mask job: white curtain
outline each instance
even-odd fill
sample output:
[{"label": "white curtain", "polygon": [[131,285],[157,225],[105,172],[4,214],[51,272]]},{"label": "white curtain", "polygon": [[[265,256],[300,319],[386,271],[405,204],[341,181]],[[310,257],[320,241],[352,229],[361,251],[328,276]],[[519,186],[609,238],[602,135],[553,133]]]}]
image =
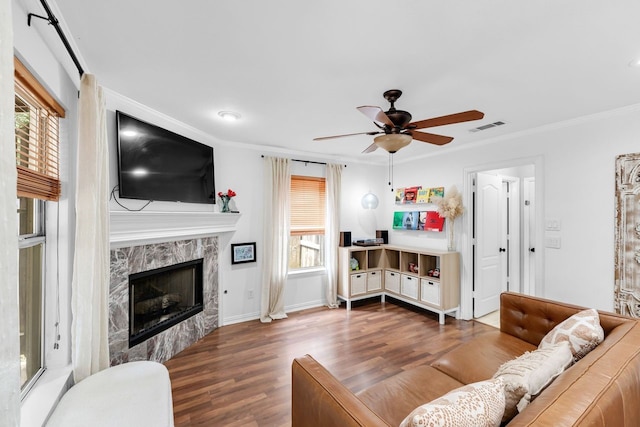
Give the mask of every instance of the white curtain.
[{"label": "white curtain", "polygon": [[327,274],[326,298],[328,307],[333,308],[338,308],[337,294],[338,272],[338,254],[340,218],[341,178],[342,165],[336,164],[327,164],[326,169],[326,199],[325,232],[325,263]]},{"label": "white curtain", "polygon": [[262,322],[270,322],[275,319],[282,319],[287,317],[284,307],[284,294],[288,270],[289,229],[290,189],[290,160],[281,158],[265,157],[264,166],[264,228],[263,271],[261,299],[261,313],[260,318]]},{"label": "white curtain", "polygon": [[76,215],[76,234],[72,289],[72,359],[75,383],[109,366],[108,333],[109,247],[109,175],[105,104],[102,91],[93,75],[84,74],[81,80],[79,107],[79,132],[77,168]]},{"label": "white curtain", "polygon": [[20,423],[20,359],[18,289],[17,267],[18,263],[18,226],[16,210],[17,184],[14,132],[15,128],[14,107],[15,100],[14,91],[13,40],[12,11],[12,0],[0,0],[0,179],[0,274],[2,278],[0,284],[0,426],[17,427]]}]

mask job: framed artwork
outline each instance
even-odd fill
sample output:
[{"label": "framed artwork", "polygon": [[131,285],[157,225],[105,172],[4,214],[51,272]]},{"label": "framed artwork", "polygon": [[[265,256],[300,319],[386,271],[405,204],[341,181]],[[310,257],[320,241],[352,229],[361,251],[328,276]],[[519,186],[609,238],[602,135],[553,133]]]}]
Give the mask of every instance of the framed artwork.
[{"label": "framed artwork", "polygon": [[256,261],[256,242],[251,242],[249,243],[231,244],[232,264],[236,264],[254,262]]},{"label": "framed artwork", "polygon": [[640,318],[640,283],[640,152],[630,154],[620,155],[616,158],[615,209],[615,255],[614,259],[615,269],[614,296],[614,306],[617,313],[636,318]]}]

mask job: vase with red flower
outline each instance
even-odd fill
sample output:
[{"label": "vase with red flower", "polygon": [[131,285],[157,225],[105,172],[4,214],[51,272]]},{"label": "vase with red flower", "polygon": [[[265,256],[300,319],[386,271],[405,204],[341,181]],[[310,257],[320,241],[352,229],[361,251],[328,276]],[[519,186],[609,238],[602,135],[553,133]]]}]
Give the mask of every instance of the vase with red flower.
[{"label": "vase with red flower", "polygon": [[226,193],[219,192],[218,195],[220,198],[222,203],[221,212],[230,212],[229,204],[230,200],[237,194],[231,189],[228,189]]}]

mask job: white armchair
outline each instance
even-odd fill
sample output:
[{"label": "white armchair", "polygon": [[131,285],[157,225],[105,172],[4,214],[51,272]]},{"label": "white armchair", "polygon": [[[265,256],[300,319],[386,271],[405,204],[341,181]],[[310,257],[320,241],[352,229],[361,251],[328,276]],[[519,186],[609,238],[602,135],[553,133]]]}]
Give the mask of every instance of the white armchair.
[{"label": "white armchair", "polygon": [[136,361],[114,366],[92,375],[71,388],[62,398],[47,423],[46,427],[130,427],[174,427],[170,378],[166,367],[160,363],[148,361]]}]

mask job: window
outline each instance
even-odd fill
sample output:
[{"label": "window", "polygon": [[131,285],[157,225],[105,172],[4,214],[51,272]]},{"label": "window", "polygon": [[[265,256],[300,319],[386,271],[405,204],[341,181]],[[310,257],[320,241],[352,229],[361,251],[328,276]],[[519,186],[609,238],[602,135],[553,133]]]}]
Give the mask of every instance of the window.
[{"label": "window", "polygon": [[289,254],[289,269],[294,270],[324,266],[325,200],[325,178],[292,175],[290,201],[291,206],[290,217],[291,232]]},{"label": "window", "polygon": [[16,58],[15,62],[15,132],[17,179],[17,212],[19,227],[18,284],[21,371],[21,387],[23,397],[44,370],[44,299],[46,291],[45,258],[45,246],[47,238],[45,231],[45,201],[57,201],[60,196],[60,186],[58,166],[58,133],[59,119],[64,116],[64,110]]},{"label": "window", "polygon": [[43,223],[44,215],[43,202],[37,199],[20,197],[18,201],[19,239],[19,256],[18,285],[20,337],[21,388],[25,391],[39,375],[43,366],[43,334],[42,325],[43,321],[44,273],[44,252],[45,239]]}]

